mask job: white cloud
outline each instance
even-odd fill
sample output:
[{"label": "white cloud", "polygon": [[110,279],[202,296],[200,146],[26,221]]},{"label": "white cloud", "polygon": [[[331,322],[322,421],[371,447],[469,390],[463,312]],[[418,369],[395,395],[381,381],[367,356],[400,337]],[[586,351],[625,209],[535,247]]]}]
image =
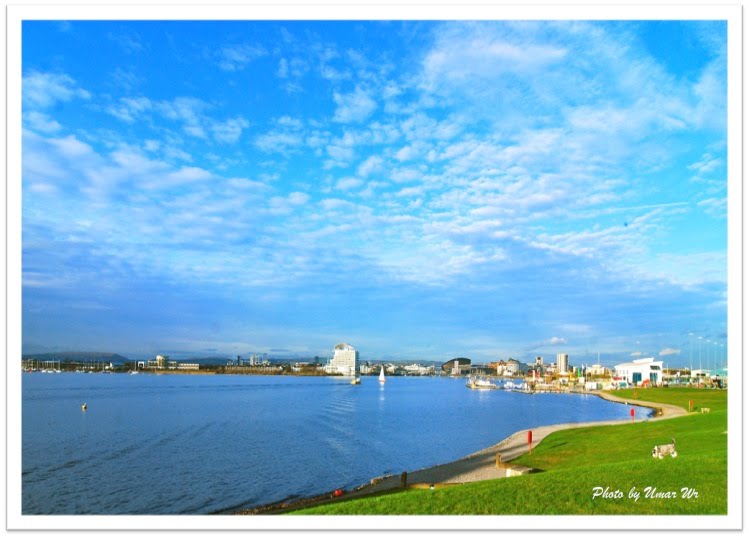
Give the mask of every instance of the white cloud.
[{"label": "white cloud", "polygon": [[346,123],[361,123],[371,116],[376,109],[377,105],[368,92],[358,86],[353,92],[348,94],[334,93],[333,99],[337,106],[336,110],[333,117],[333,122]]},{"label": "white cloud", "polygon": [[235,117],[222,122],[217,122],[213,124],[211,128],[215,139],[220,142],[233,143],[239,139],[243,130],[249,127],[249,122],[241,117]]},{"label": "white cloud", "polygon": [[128,54],[143,53],[146,49],[139,34],[134,32],[128,32],[121,31],[117,32],[109,32],[106,37],[115,42]]},{"label": "white cloud", "polygon": [[159,140],[149,139],[144,141],[144,146],[143,146],[146,151],[157,151],[161,148],[162,144]]},{"label": "white cloud", "polygon": [[289,194],[288,199],[289,203],[293,205],[304,205],[309,201],[310,197],[308,194],[301,192],[293,192]]},{"label": "white cloud", "polygon": [[270,198],[269,203],[268,212],[273,215],[287,215],[293,212],[294,209],[307,203],[310,198],[308,194],[301,192],[293,192],[286,196],[277,196]]},{"label": "white cloud", "polygon": [[343,178],[337,181],[335,187],[337,190],[348,191],[360,187],[364,183],[362,179],[353,177],[346,177],[348,178]]},{"label": "white cloud", "polygon": [[118,105],[112,105],[107,108],[107,112],[121,120],[128,123],[132,123],[141,118],[145,112],[150,111],[153,105],[150,99],[143,97],[135,98],[120,98]]},{"label": "white cloud", "polygon": [[418,157],[420,153],[414,144],[413,145],[405,146],[395,153],[395,157],[398,161],[402,162],[414,159]]},{"label": "white cloud", "polygon": [[79,87],[74,79],[64,73],[44,73],[32,70],[22,77],[22,98],[25,105],[34,107],[47,108],[60,101],[65,102],[70,101],[75,98],[87,99],[91,97],[90,93]]},{"label": "white cloud", "polygon": [[279,59],[279,64],[277,72],[277,76],[280,78],[287,78],[289,75],[288,70],[289,72],[288,64],[287,60],[284,58]]},{"label": "white cloud", "polygon": [[688,169],[695,171],[696,174],[701,175],[711,173],[720,168],[723,162],[720,158],[716,158],[709,153],[704,153],[700,160],[688,166]]},{"label": "white cloud", "polygon": [[666,349],[662,349],[659,353],[659,356],[665,356],[676,355],[680,354],[680,350],[679,349],[669,348],[664,348]]},{"label": "white cloud", "polygon": [[222,70],[229,71],[241,71],[250,63],[258,58],[267,55],[267,51],[261,46],[246,43],[226,46],[218,51],[218,65]]},{"label": "white cloud", "polygon": [[355,152],[353,147],[343,144],[338,141],[338,143],[329,144],[326,148],[328,155],[337,162],[345,165],[351,162],[354,158]]},{"label": "white cloud", "polygon": [[425,57],[422,64],[424,75],[425,87],[433,90],[445,83],[467,85],[478,79],[485,80],[514,73],[529,74],[537,72],[564,60],[569,52],[564,47],[530,42],[520,43],[493,31],[491,25],[483,24],[474,24],[466,31],[466,25],[445,25],[439,32],[436,46]]},{"label": "white cloud", "polygon": [[93,150],[90,145],[80,141],[73,134],[60,139],[50,139],[49,143],[56,148],[59,153],[69,159],[76,159],[93,154]]},{"label": "white cloud", "polygon": [[304,144],[303,136],[299,133],[293,132],[273,131],[263,134],[257,136],[254,141],[254,145],[259,149],[267,153],[279,153],[284,154],[292,152],[296,150]]},{"label": "white cloud", "polygon": [[32,129],[44,133],[53,133],[59,131],[62,127],[60,123],[50,117],[46,114],[36,111],[31,111],[23,114],[23,121]]},{"label": "white cloud", "polygon": [[697,99],[693,120],[696,125],[718,130],[725,129],[727,119],[726,114],[727,101],[726,96],[727,89],[726,56],[724,52],[705,67],[699,79],[694,85],[692,90]]},{"label": "white cloud", "polygon": [[373,155],[368,157],[365,161],[361,163],[357,170],[358,175],[362,177],[367,177],[372,174],[382,169],[383,159],[379,156]]},{"label": "white cloud", "polygon": [[708,198],[698,202],[697,206],[703,208],[704,212],[708,215],[716,218],[725,219],[727,215],[727,200],[726,196],[721,198]]},{"label": "white cloud", "polygon": [[209,104],[200,99],[189,97],[178,97],[171,101],[161,101],[156,104],[156,110],[168,119],[182,122],[183,126],[183,131],[191,136],[203,139],[207,138],[204,126],[205,121],[204,116],[204,111],[209,108]]}]

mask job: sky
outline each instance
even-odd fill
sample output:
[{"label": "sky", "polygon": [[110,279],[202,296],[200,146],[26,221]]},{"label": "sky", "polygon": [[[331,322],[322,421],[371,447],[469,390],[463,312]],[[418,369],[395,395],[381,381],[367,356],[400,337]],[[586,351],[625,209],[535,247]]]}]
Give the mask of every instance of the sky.
[{"label": "sky", "polygon": [[271,356],[330,357],[336,343],[350,342],[365,360],[445,361],[460,355],[478,362],[569,354],[571,364],[614,363],[652,355],[674,366],[725,358],[727,313],[726,22],[716,21],[286,21],[24,21],[22,49],[22,324],[24,352],[71,350],[116,352],[131,357],[166,353],[176,357],[267,353]]}]

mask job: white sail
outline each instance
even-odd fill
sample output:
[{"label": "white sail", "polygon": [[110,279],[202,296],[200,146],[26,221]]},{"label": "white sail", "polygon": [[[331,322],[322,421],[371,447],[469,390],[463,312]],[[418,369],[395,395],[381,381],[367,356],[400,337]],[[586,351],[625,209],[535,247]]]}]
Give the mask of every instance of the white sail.
[{"label": "white sail", "polygon": [[384,368],[385,367],[381,366],[381,371],[379,375],[379,382],[381,383],[385,383],[385,377]]}]

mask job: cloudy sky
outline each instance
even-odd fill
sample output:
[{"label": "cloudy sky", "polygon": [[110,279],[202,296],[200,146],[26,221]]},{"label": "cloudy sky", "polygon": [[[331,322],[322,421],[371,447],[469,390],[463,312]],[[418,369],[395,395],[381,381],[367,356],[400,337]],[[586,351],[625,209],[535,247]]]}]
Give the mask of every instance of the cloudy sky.
[{"label": "cloudy sky", "polygon": [[613,363],[640,353],[683,365],[698,357],[698,335],[709,341],[713,358],[726,337],[726,27],[724,22],[214,22],[33,22],[23,24],[23,351],[68,349],[110,351],[132,356],[164,352],[177,356],[265,352],[273,355],[330,356],[335,343],[349,341],[365,359],[442,360],[464,355],[476,361],[570,354],[572,363]]}]

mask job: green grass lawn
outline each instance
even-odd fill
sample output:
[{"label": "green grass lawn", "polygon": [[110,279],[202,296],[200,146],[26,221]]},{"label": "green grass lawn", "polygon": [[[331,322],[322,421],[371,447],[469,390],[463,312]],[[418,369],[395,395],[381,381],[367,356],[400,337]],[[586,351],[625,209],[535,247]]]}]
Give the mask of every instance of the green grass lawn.
[{"label": "green grass lawn", "polygon": [[[592,515],[606,514],[725,514],[727,510],[727,391],[678,388],[638,390],[637,397],[627,391],[616,391],[615,395],[630,399],[675,404],[687,408],[689,400],[694,400],[695,408],[710,407],[710,414],[692,413],[686,416],[660,421],[574,429],[556,432],[545,439],[529,454],[512,462],[538,469],[543,472],[511,478],[487,481],[434,490],[409,490],[328,504],[296,512],[300,514],[406,514],[415,515],[546,514],[550,515],[565,514]],[[670,443],[675,437],[678,458],[653,459],[650,453],[654,445]],[[621,491],[624,498],[610,499],[592,496],[596,487],[609,488],[610,492]],[[663,493],[675,492],[676,498],[645,498],[647,486]],[[697,497],[683,498],[682,488],[690,488],[697,492]],[[628,497],[633,487],[640,494],[639,501]]]},{"label": "green grass lawn", "polygon": [[631,401],[638,401],[638,400],[676,405],[688,410],[688,404],[691,399],[694,403],[694,410],[699,412],[701,408],[709,408],[713,411],[726,410],[727,406],[726,390],[688,388],[684,387],[669,387],[667,388],[630,389],[606,391],[610,394]]}]

